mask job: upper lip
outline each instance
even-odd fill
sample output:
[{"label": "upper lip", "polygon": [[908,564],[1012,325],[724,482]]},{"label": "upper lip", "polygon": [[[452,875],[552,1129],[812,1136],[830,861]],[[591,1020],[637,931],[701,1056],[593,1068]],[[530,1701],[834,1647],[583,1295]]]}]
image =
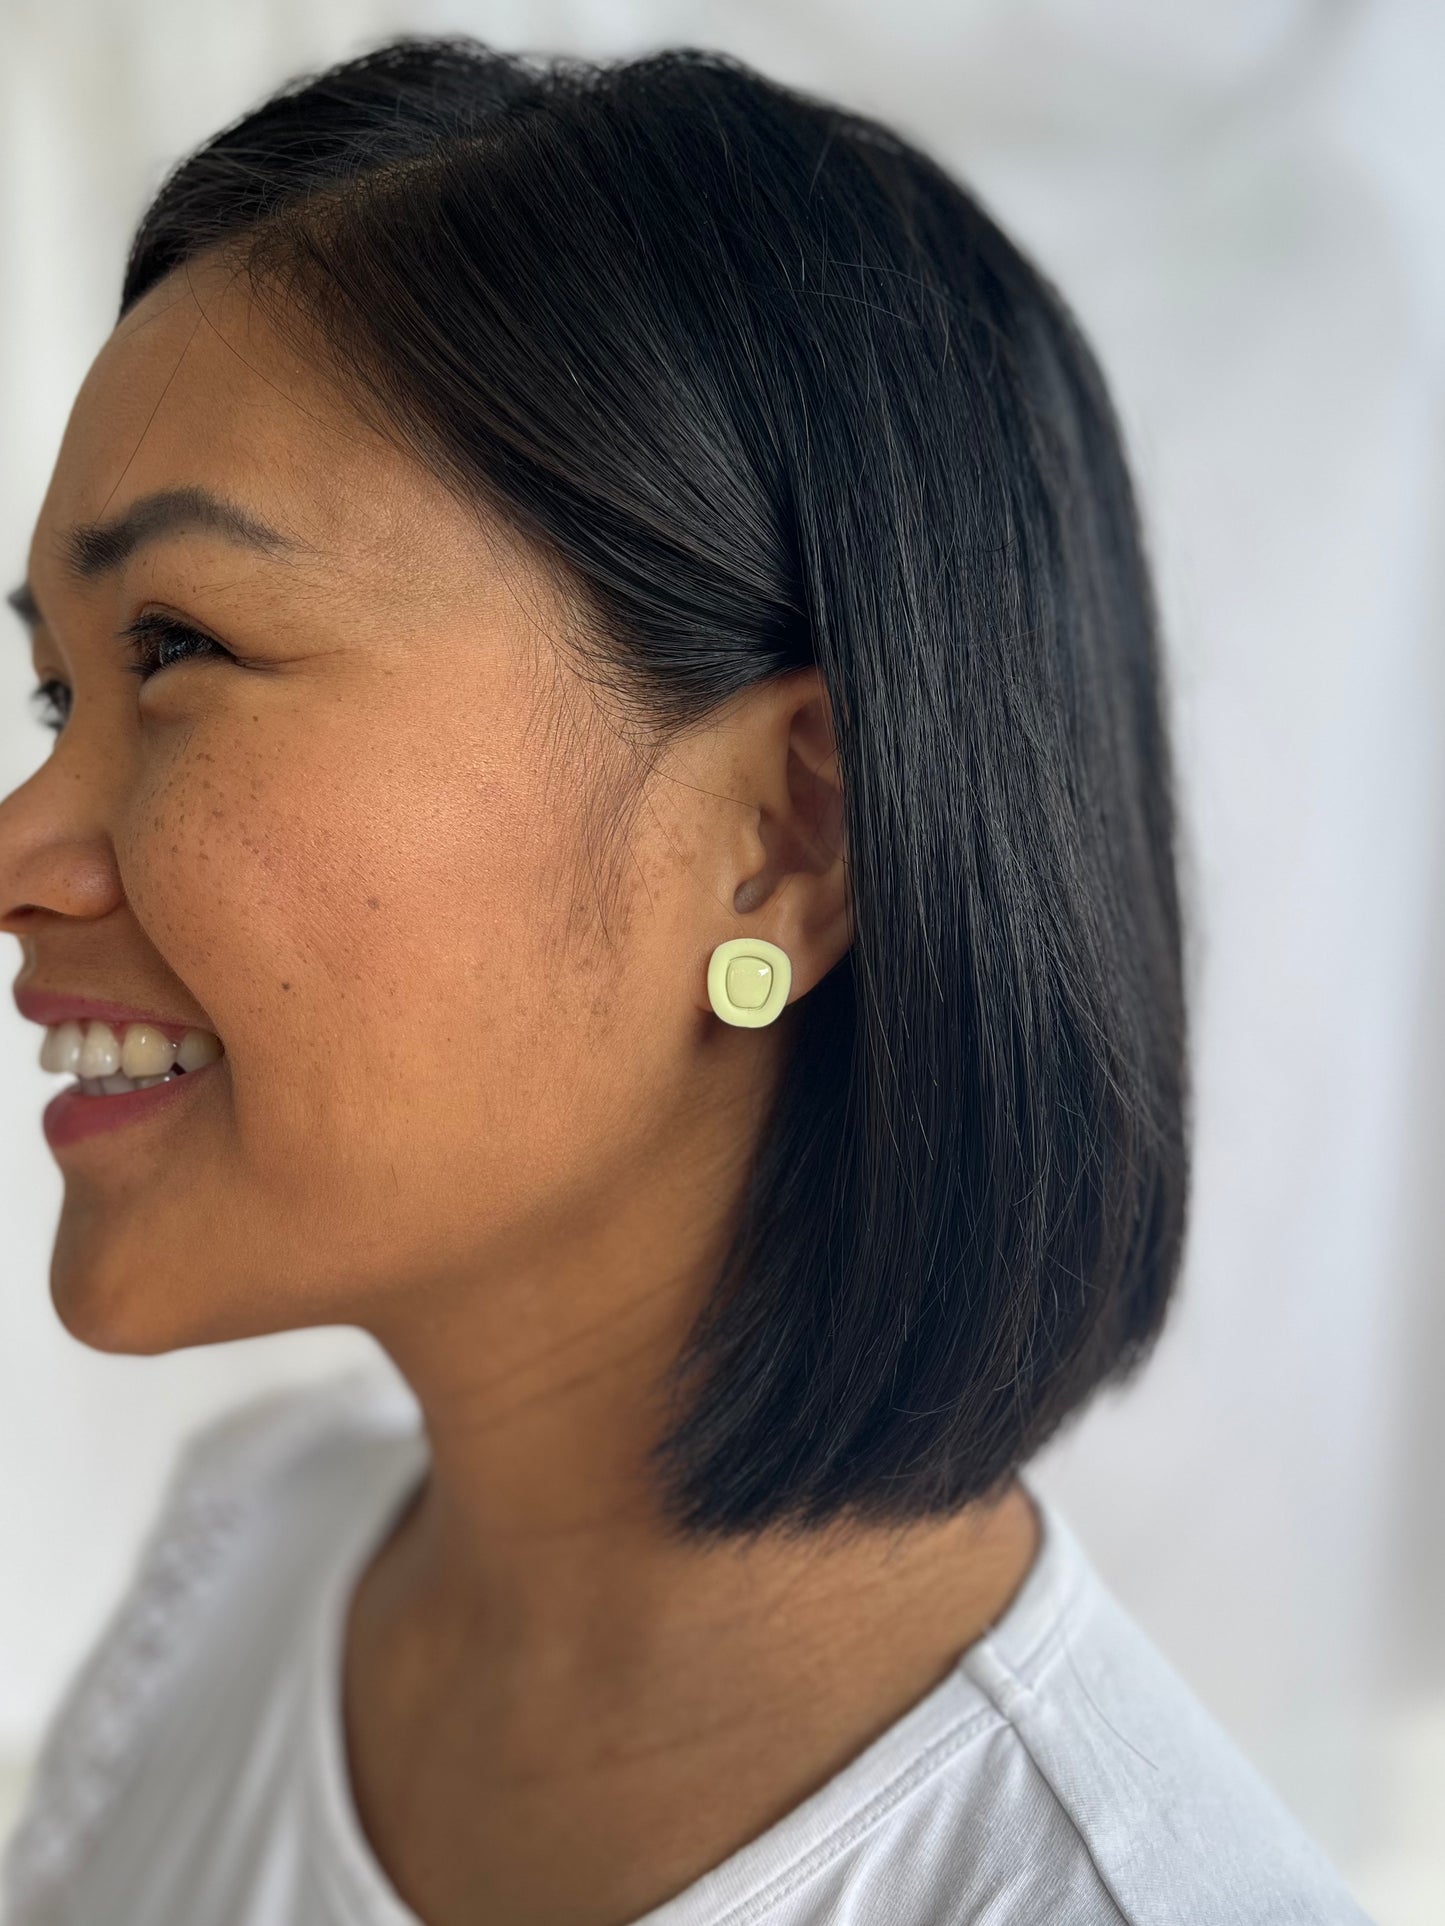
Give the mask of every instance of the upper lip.
[{"label": "upper lip", "polygon": [[174,1033],[171,1040],[178,1041],[188,1030],[199,1029],[215,1035],[208,1023],[165,1016],[109,1001],[63,991],[17,986],[14,991],[15,1004],[23,1017],[49,1027],[69,1020],[102,1022],[119,1028],[142,1023],[167,1034]]}]

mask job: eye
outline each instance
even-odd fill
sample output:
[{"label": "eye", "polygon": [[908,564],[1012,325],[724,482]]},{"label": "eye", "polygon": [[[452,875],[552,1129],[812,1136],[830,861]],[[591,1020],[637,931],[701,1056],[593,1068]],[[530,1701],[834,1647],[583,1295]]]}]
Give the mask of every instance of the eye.
[{"label": "eye", "polygon": [[[157,611],[146,611],[116,636],[136,659],[122,666],[144,681],[161,669],[188,659],[204,659],[206,654],[234,661],[234,657],[211,637],[173,616]],[[69,720],[71,691],[66,683],[52,677],[30,693],[32,702],[48,706],[49,712],[40,716],[42,724],[58,734]]]},{"label": "eye", "polygon": [[58,733],[63,727],[67,714],[60,711],[60,698],[69,696],[68,685],[56,679],[49,679],[31,692],[31,701],[48,705],[51,713],[40,716],[42,725]]},{"label": "eye", "polygon": [[158,611],[147,611],[119,632],[118,639],[129,648],[135,659],[125,667],[143,680],[176,662],[193,658],[198,650],[215,656],[234,660],[224,648],[210,637],[175,617]]}]

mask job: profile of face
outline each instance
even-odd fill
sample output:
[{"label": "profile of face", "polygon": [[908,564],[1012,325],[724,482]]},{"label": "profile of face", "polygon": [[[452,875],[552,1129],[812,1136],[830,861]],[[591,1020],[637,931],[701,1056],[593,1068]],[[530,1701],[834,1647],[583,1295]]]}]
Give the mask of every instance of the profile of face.
[{"label": "profile of face", "polygon": [[[235,273],[203,258],[154,287],[104,344],[76,399],[30,549],[36,679],[64,685],[63,723],[48,759],[0,805],[0,926],[21,941],[20,984],[102,998],[215,1033],[225,1052],[191,1088],[132,1122],[61,1147],[64,1194],[50,1287],[65,1328],[100,1349],[148,1352],[318,1323],[445,1336],[504,1287],[509,1325],[550,1317],[548,1292],[569,1291],[578,1319],[613,1317],[629,1275],[654,1298],[660,1276],[677,1273],[672,1328],[721,1249],[753,1140],[782,1069],[792,1010],[762,1031],[719,1024],[707,1001],[707,958],[729,936],[759,934],[789,950],[794,1003],[838,960],[848,942],[836,786],[825,706],[812,671],[770,680],[650,753],[568,653],[575,603],[544,555],[442,481],[353,407],[322,363],[276,331]],[[91,540],[89,569],[73,565],[77,527],[114,522],[158,492],[204,490],[250,519],[152,517],[129,547]],[[163,642],[143,680],[119,632],[150,611],[191,627],[197,640]]]}]

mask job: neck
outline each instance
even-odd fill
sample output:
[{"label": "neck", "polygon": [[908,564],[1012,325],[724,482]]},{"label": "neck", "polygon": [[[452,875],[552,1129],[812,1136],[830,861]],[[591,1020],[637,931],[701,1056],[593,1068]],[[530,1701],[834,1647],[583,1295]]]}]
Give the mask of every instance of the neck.
[{"label": "neck", "polygon": [[936,1521],[707,1544],[682,1539],[661,1513],[649,1454],[665,1425],[659,1387],[717,1271],[723,1236],[696,1231],[696,1175],[679,1184],[678,1210],[654,1189],[613,1226],[588,1223],[572,1248],[529,1263],[512,1253],[464,1291],[409,1298],[395,1330],[374,1330],[418,1398],[427,1430],[431,1468],[416,1500],[373,1562],[373,1593],[399,1617],[428,1631],[428,1649],[475,1674],[480,1667],[517,1682],[520,1703],[533,1682],[532,1717],[552,1687],[559,1704],[608,1684],[637,1708],[695,1674],[701,1647],[723,1692],[730,1673],[758,1680],[825,1681],[875,1650],[882,1626],[891,1654],[917,1649],[916,1673],[939,1670],[1000,1615],[1032,1562],[1039,1534],[1032,1504],[1016,1482],[997,1503]]}]

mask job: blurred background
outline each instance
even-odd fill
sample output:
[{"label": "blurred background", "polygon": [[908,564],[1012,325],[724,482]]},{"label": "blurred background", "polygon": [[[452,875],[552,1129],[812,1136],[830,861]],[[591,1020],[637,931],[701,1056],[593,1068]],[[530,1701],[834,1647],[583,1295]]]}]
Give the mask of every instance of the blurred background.
[{"label": "blurred background", "polygon": [[[0,433],[0,564],[16,582],[72,397],[113,319],[129,232],[168,164],[284,79],[401,31],[473,33],[510,50],[611,57],[674,43],[725,48],[785,80],[888,118],[951,165],[1065,290],[1109,373],[1130,442],[1158,572],[1170,660],[1196,950],[1197,1163],[1190,1252],[1173,1320],[1137,1386],[1102,1398],[1032,1466],[1033,1481],[1064,1509],[1108,1583],[1322,1844],[1382,1926],[1445,1921],[1445,1011],[1445,704],[1442,389],[1445,355],[1444,11],[1429,0],[1219,0],[1186,8],[1133,0],[455,0],[0,0]],[[46,1283],[62,1183],[38,1123],[56,1083],[36,1066],[39,1034],[3,998],[0,1019],[0,1838],[54,1701],[123,1586],[180,1437],[216,1410],[282,1379],[310,1378],[375,1354],[359,1331],[331,1329],[143,1359],[91,1354],[60,1329]],[[19,627],[0,659],[0,794],[27,778],[47,752]]]}]

